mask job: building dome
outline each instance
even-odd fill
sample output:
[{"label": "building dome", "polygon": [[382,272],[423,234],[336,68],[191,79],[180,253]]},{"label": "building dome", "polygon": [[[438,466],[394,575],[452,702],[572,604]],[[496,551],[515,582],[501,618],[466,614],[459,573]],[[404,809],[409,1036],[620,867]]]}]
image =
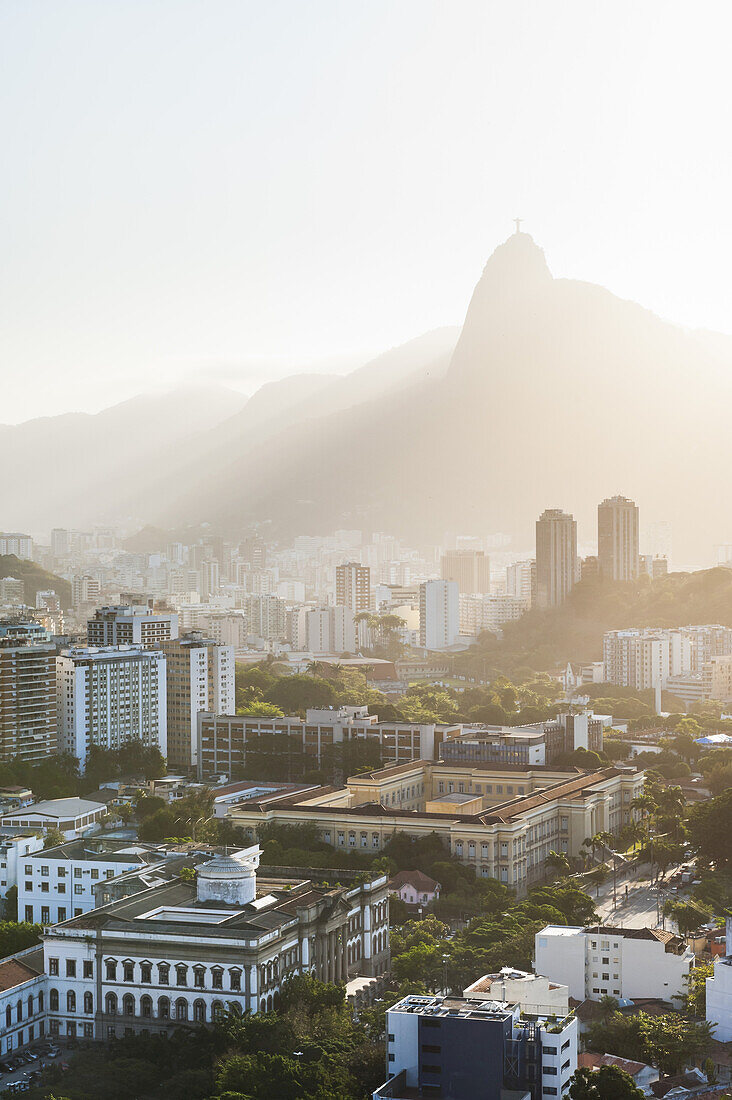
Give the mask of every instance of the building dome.
[{"label": "building dome", "polygon": [[202,903],[220,902],[229,905],[244,905],[254,900],[256,896],[256,871],[261,853],[260,846],[256,845],[232,855],[220,855],[200,866],[197,875],[197,900]]}]

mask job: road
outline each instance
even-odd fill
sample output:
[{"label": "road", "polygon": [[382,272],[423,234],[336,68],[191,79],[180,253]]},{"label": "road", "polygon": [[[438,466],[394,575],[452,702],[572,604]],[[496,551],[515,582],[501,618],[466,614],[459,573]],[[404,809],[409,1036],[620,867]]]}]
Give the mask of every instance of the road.
[{"label": "road", "polygon": [[[602,920],[607,923],[631,928],[648,927],[652,928],[663,927],[671,931],[677,932],[675,924],[668,918],[664,918],[662,912],[663,903],[667,898],[683,896],[680,890],[678,895],[671,895],[666,889],[659,892],[655,886],[651,886],[649,865],[645,865],[625,877],[619,873],[617,881],[617,909],[613,904],[613,887],[612,878],[600,888],[598,899],[596,890],[592,889],[592,896],[596,901],[596,908]],[[673,872],[671,868],[666,877]]]}]

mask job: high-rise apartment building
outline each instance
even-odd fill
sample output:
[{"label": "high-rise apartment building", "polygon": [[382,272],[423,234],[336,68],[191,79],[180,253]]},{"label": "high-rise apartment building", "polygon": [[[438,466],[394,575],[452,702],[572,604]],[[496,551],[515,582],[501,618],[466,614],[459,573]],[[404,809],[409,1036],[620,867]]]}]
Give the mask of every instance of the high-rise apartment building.
[{"label": "high-rise apartment building", "polygon": [[0,759],[16,757],[34,764],[56,751],[57,730],[56,677],[56,654],[48,633],[41,624],[35,622],[5,621],[0,623]]},{"label": "high-rise apartment building", "polygon": [[165,656],[167,691],[167,752],[169,764],[178,768],[190,768],[196,766],[198,746],[197,729],[198,713],[210,711],[221,714],[235,714],[235,663],[234,648],[205,637],[201,632],[193,631],[178,638],[161,643],[161,649]]},{"label": "high-rise apartment building", "polygon": [[506,595],[525,600],[529,606],[536,602],[536,562],[533,558],[511,563],[506,570]]},{"label": "high-rise apartment building", "polygon": [[72,602],[75,607],[88,603],[93,603],[99,599],[101,587],[98,579],[89,575],[75,575],[72,579]]},{"label": "high-rise apartment building", "polygon": [[483,550],[448,550],[441,558],[441,576],[443,580],[454,581],[458,584],[459,593],[463,595],[490,594],[490,560]]},{"label": "high-rise apartment building", "polygon": [[598,507],[598,563],[600,579],[604,581],[631,581],[637,579],[639,572],[639,510],[634,502],[622,496],[614,496],[603,501]]},{"label": "high-rise apartment building", "polygon": [[23,579],[8,577],[0,578],[0,605],[20,605],[24,603],[25,599],[25,587]]},{"label": "high-rise apartment building", "polygon": [[350,607],[338,606],[316,609],[307,607],[299,609],[290,619],[291,642],[295,649],[311,652],[316,655],[354,653],[356,649],[356,629],[353,612]]},{"label": "high-rise apartment building", "polygon": [[206,602],[218,596],[221,582],[220,577],[220,564],[217,558],[210,558],[202,561],[200,567],[200,573],[199,592],[202,600]]},{"label": "high-rise apartment building", "polygon": [[577,529],[574,517],[558,509],[547,509],[536,522],[536,564],[537,604],[542,609],[559,606],[564,602],[574,586],[577,575]]},{"label": "high-rise apartment building", "polygon": [[178,636],[178,614],[170,611],[154,611],[152,607],[145,605],[127,605],[105,605],[96,611],[93,619],[87,622],[87,638],[89,646],[97,647],[123,645],[151,648],[161,642]]},{"label": "high-rise apartment building", "polygon": [[22,559],[32,559],[33,553],[33,541],[30,535],[16,532],[0,532],[0,556],[8,555],[12,555]]},{"label": "high-rise apartment building", "polygon": [[246,596],[244,603],[244,609],[246,613],[248,634],[269,641],[280,641],[286,638],[286,604],[284,600],[274,595],[263,594]]},{"label": "high-rise apartment building", "polygon": [[446,580],[431,580],[420,584],[420,646],[430,650],[444,650],[455,644],[458,640],[460,619],[458,582]]},{"label": "high-rise apartment building", "polygon": [[336,605],[348,607],[356,614],[367,611],[371,608],[371,594],[370,567],[356,563],[350,562],[336,566]]},{"label": "high-rise apartment building", "polygon": [[158,747],[163,755],[167,754],[165,657],[162,651],[132,645],[63,649],[56,662],[59,750],[76,756],[84,769],[91,746],[116,751],[128,741],[139,741],[147,747]]}]

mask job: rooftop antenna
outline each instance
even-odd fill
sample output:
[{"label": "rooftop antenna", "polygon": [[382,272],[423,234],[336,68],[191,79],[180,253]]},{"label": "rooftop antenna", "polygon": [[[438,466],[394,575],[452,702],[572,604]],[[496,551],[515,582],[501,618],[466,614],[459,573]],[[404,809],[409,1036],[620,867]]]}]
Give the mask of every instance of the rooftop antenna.
[{"label": "rooftop antenna", "polygon": [[514,218],[513,220],[515,224],[516,228],[515,229],[515,233],[517,234],[521,232],[520,227],[521,224],[524,219],[518,218]]}]

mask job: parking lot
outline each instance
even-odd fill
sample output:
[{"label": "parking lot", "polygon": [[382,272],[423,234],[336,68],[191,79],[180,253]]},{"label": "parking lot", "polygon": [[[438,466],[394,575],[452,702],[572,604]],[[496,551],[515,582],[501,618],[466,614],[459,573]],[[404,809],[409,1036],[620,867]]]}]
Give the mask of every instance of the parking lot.
[{"label": "parking lot", "polygon": [[0,1092],[12,1090],[20,1095],[39,1079],[41,1070],[45,1065],[60,1064],[66,1060],[66,1054],[56,1044],[40,1041],[21,1051],[11,1052],[0,1060]]}]

